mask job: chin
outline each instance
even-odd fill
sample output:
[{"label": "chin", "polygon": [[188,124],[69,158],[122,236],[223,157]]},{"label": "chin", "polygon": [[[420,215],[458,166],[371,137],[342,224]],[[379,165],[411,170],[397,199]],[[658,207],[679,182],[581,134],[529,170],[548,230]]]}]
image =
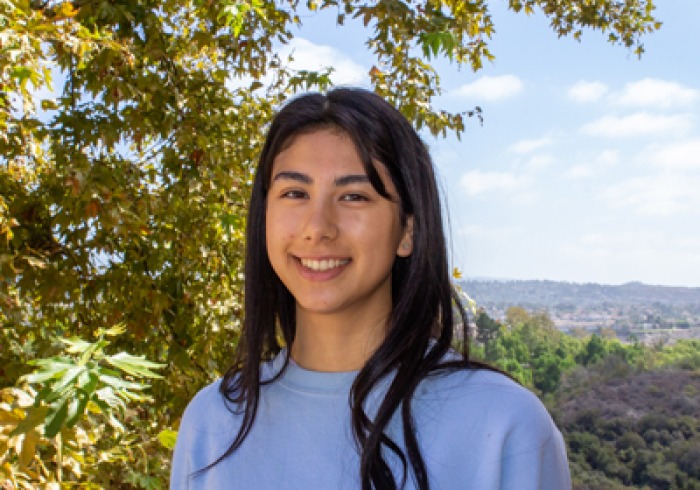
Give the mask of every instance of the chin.
[{"label": "chin", "polygon": [[335,304],[330,302],[318,301],[309,301],[305,302],[297,302],[297,308],[309,313],[322,314],[330,314],[336,312],[341,308],[341,304]]}]

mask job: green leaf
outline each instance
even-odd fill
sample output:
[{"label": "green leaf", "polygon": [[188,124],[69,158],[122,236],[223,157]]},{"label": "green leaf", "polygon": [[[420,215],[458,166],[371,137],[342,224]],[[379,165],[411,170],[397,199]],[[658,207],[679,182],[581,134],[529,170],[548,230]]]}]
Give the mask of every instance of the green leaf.
[{"label": "green leaf", "polygon": [[77,338],[71,339],[61,339],[61,342],[67,345],[68,347],[65,351],[72,354],[80,354],[84,352],[90,348],[93,344],[84,340]]},{"label": "green leaf", "polygon": [[98,385],[99,381],[98,375],[91,371],[87,371],[84,373],[82,373],[78,380],[78,385],[79,389],[85,393],[88,397],[92,396]]},{"label": "green leaf", "polygon": [[37,370],[35,373],[27,374],[20,379],[31,384],[38,383],[42,383],[50,379],[58,379],[64,376],[65,372],[71,368],[75,367],[75,363],[69,358],[53,358],[29,361],[27,364],[37,366],[44,369]]},{"label": "green leaf", "polygon": [[56,384],[52,386],[52,391],[56,392],[60,392],[67,388],[68,389],[74,391],[78,388],[74,386],[69,386],[87,369],[83,366],[75,366],[65,371],[63,376]]},{"label": "green leaf", "polygon": [[160,441],[161,445],[168,449],[172,450],[175,448],[177,437],[177,432],[170,429],[163,429],[158,435],[158,440]]},{"label": "green leaf", "polygon": [[51,407],[46,419],[45,430],[45,436],[48,438],[53,438],[62,428],[67,416],[68,408],[68,400],[64,399],[57,409]]},{"label": "green leaf", "polygon": [[218,15],[218,20],[222,21],[232,29],[234,37],[238,37],[239,36],[243,26],[245,16],[250,11],[251,7],[247,2],[239,1],[235,1],[227,5],[224,5]]},{"label": "green leaf", "polygon": [[152,369],[161,369],[165,365],[156,363],[146,360],[144,356],[134,356],[125,352],[122,352],[112,356],[106,356],[105,359],[109,364],[123,371],[136,377],[157,378],[162,378],[162,376],[152,371]]},{"label": "green leaf", "polygon": [[29,68],[24,66],[14,66],[10,72],[10,76],[19,79],[21,83],[25,80],[32,78],[35,72]]},{"label": "green leaf", "polygon": [[57,110],[59,106],[58,105],[55,100],[45,99],[41,101],[41,106],[42,110],[46,111],[53,110]]},{"label": "green leaf", "polygon": [[107,375],[101,375],[99,378],[101,382],[110,386],[118,390],[142,390],[147,388],[147,385],[135,382],[131,382],[120,378]]},{"label": "green leaf", "polygon": [[84,413],[90,398],[87,394],[83,393],[78,393],[76,397],[72,399],[69,405],[67,414],[66,427],[72,428],[80,419]]},{"label": "green leaf", "polygon": [[99,401],[103,402],[105,405],[97,404],[103,409],[108,406],[110,409],[105,411],[109,412],[113,409],[118,408],[125,408],[124,401],[120,397],[115,394],[114,390],[110,387],[105,387],[96,391],[95,393]]}]

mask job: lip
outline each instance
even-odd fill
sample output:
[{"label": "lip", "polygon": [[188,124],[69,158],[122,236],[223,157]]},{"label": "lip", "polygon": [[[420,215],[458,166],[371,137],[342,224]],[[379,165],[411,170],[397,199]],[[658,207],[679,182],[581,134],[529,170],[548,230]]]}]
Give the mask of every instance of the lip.
[{"label": "lip", "polygon": [[[336,257],[324,256],[304,257],[292,256],[293,260],[300,275],[302,278],[312,281],[326,281],[334,279],[342,274],[353,261],[348,257]],[[302,264],[302,260],[328,261],[333,260],[347,260],[347,263],[324,271],[316,271],[307,267]]]}]

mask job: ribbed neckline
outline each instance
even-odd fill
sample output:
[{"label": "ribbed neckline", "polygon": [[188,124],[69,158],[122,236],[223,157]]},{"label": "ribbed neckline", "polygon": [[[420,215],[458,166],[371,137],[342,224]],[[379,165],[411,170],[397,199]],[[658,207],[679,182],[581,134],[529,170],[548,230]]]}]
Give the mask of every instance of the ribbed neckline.
[{"label": "ribbed neckline", "polygon": [[[277,381],[278,382],[292,389],[309,393],[320,394],[333,394],[348,393],[349,390],[359,371],[337,372],[326,372],[307,370],[290,361],[281,376]],[[282,350],[271,362],[271,373],[277,373],[283,368],[286,355],[286,351]]]}]

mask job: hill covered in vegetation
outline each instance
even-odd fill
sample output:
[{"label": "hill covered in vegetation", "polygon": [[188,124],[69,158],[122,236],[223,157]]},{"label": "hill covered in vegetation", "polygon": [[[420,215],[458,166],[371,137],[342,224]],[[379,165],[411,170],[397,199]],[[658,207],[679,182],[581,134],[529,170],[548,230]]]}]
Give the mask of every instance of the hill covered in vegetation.
[{"label": "hill covered in vegetation", "polygon": [[533,309],[561,307],[565,305],[586,306],[596,306],[606,304],[615,304],[623,306],[640,306],[653,304],[683,306],[688,305],[700,308],[700,288],[659,286],[632,282],[620,285],[609,285],[593,283],[582,283],[541,280],[481,280],[467,279],[460,282],[461,287],[466,291],[481,305],[521,306]]},{"label": "hill covered in vegetation", "polygon": [[596,335],[580,338],[569,336],[556,329],[552,320],[546,313],[528,311],[519,307],[510,307],[503,322],[496,321],[482,310],[476,316],[475,342],[472,348],[474,355],[507,370],[542,398],[560,427],[567,443],[574,489],[581,490],[612,489],[700,489],[700,340],[681,340],[671,345],[657,344],[650,347],[640,343],[623,344],[617,340]]}]

